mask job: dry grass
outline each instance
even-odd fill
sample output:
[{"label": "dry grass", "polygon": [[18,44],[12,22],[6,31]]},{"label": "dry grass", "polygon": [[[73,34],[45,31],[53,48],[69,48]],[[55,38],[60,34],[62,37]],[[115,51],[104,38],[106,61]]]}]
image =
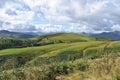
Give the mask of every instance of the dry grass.
[{"label": "dry grass", "polygon": [[[85,71],[78,71],[78,70],[71,74],[66,76],[59,76],[59,79],[57,80],[64,80],[62,79],[67,80],[120,80],[120,76],[118,76],[120,73],[120,58],[119,56],[120,54],[117,54],[117,56],[113,55],[106,56],[102,58],[91,60],[87,60],[88,65],[89,63],[89,68]],[[74,62],[76,63],[74,64],[81,62],[79,61],[84,61],[82,60],[78,60]]]}]

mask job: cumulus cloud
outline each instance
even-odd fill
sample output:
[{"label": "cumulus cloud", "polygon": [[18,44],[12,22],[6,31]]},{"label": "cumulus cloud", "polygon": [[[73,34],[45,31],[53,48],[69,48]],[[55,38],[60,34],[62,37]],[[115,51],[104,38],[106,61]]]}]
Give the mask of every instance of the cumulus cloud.
[{"label": "cumulus cloud", "polygon": [[[120,8],[119,10],[120,5],[120,1],[118,0],[5,0],[1,0],[0,5],[0,26],[5,29],[11,29],[11,28],[15,30],[20,28],[21,29],[20,25],[21,26],[25,25],[21,28],[23,29],[25,29],[24,31],[34,31],[53,32],[78,32],[76,33],[85,32],[96,32],[113,31],[118,30],[120,26]],[[69,25],[69,26],[64,25],[61,23],[65,23]],[[26,28],[26,23],[29,28],[28,27]],[[5,27],[8,25],[9,25],[9,27]],[[5,24],[8,23],[10,24]]]},{"label": "cumulus cloud", "polygon": [[[49,20],[63,21],[64,22],[73,23],[72,26],[72,27],[74,26],[75,31],[79,32],[80,31],[84,31],[82,32],[86,31],[86,32],[91,30],[94,31],[109,31],[111,30],[113,25],[118,24],[119,24],[120,20],[119,17],[120,19],[120,13],[119,15],[120,9],[119,11],[120,4],[119,6],[120,1],[116,0],[111,0],[113,1],[107,0],[89,0],[91,1],[85,0],[66,0],[62,1],[64,0],[56,1],[58,0],[50,1],[52,0],[47,1],[49,0],[44,0],[41,9],[46,15],[46,18]],[[79,25],[79,29],[78,28],[78,24]],[[113,10],[115,11],[110,11]],[[85,27],[86,29],[83,28]],[[77,31],[76,29],[77,29],[78,29]]]},{"label": "cumulus cloud", "polygon": [[113,32],[114,31],[119,31],[120,29],[120,25],[118,24],[114,25],[112,27]]},{"label": "cumulus cloud", "polygon": [[15,31],[22,32],[31,32],[36,31],[36,27],[34,25],[26,24],[13,24],[6,22],[6,24],[5,22],[1,28],[4,30],[14,31],[17,32]]},{"label": "cumulus cloud", "polygon": [[58,32],[64,32],[65,31],[64,27],[60,25],[56,25],[46,24],[41,24],[43,25],[39,24],[41,25],[36,25],[36,31],[38,31],[39,33],[39,31],[47,33],[50,33],[55,32],[53,33]]}]

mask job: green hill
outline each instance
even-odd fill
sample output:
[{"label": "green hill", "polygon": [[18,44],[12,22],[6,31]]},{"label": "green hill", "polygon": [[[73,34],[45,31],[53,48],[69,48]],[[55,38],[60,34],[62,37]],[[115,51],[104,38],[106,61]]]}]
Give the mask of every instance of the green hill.
[{"label": "green hill", "polygon": [[55,40],[68,41],[92,41],[96,39],[93,37],[84,36],[79,34],[71,33],[57,33],[59,34],[46,35],[39,37],[42,38],[47,38],[51,40]]},{"label": "green hill", "polygon": [[[84,36],[78,34],[68,33],[60,33],[58,34],[46,35],[28,39],[22,39],[18,41],[17,39],[4,39],[7,41],[3,43],[9,42],[7,44],[11,43],[12,40],[12,44],[16,42],[17,46],[13,46],[8,49],[0,50],[0,80],[74,80],[102,80],[113,80],[111,79],[119,80],[120,68],[118,67],[120,64],[120,58],[119,60],[120,54],[120,41],[112,41],[109,39]],[[103,76],[106,74],[108,76]]]},{"label": "green hill", "polygon": [[100,38],[85,36],[81,35],[72,33],[59,33],[57,34],[53,34],[49,35],[39,36],[34,38],[22,39],[0,39],[0,49],[14,48],[19,47],[26,47],[35,46],[39,46],[51,44],[64,43],[68,43],[81,42],[96,41],[110,41],[110,39],[104,38]]},{"label": "green hill", "polygon": [[84,41],[82,42],[89,41],[93,41],[106,40],[111,40],[107,38],[101,38],[86,36],[82,35],[73,33],[58,33],[56,34],[46,35],[38,37],[38,39],[46,39],[47,37],[48,40],[55,41],[70,42],[81,42]]}]

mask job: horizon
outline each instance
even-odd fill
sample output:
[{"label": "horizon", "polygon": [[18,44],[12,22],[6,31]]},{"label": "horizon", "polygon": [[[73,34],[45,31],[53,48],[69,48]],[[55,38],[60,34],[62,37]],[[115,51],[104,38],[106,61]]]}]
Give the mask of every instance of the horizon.
[{"label": "horizon", "polygon": [[[120,5],[120,1],[116,0],[111,1],[107,0],[90,0],[92,1],[84,0],[60,0],[17,0],[1,0],[0,3],[0,30],[5,30],[17,32],[32,32],[41,33],[39,32],[48,33],[59,33],[64,32],[81,33],[85,32],[86,33],[99,33],[103,32],[120,31],[120,22],[119,24],[120,18],[119,20],[120,13],[119,15],[120,10],[119,9]],[[114,10],[114,12],[110,11],[113,10]]]}]

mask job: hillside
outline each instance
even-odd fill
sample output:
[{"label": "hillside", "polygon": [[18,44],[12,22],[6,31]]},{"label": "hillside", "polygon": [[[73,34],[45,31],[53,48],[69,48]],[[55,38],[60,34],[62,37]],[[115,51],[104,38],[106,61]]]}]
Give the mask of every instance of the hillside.
[{"label": "hillside", "polygon": [[[67,80],[68,78],[71,80],[74,78],[77,80],[81,79],[84,80],[88,79],[93,80],[93,77],[95,80],[98,79],[98,78],[103,80],[107,78],[113,78],[113,77],[117,80],[119,80],[119,74],[120,68],[119,70],[120,64],[119,65],[120,58],[119,60],[120,53],[119,55],[120,49],[119,51],[120,43],[120,42],[116,41],[112,42],[92,41],[88,42],[85,42],[69,43],[70,44],[66,43],[56,44],[36,47],[20,48],[9,49],[3,50],[0,51],[0,70],[2,71],[0,74],[0,79],[3,80],[14,80],[12,79],[19,80],[17,79],[21,78],[21,80],[27,80],[27,79],[31,80],[35,79],[36,80],[55,80],[55,78],[58,80],[65,79],[63,80]],[[109,67],[112,67],[113,70],[109,69]],[[104,72],[99,72],[99,68],[102,71]],[[104,74],[107,74],[108,77],[104,76]],[[14,76],[15,77],[10,77],[10,76]],[[106,72],[103,71],[107,70],[106,71]],[[106,73],[109,72],[109,74]],[[101,64],[99,63],[102,62]],[[71,77],[70,75],[71,73]],[[84,74],[84,78],[83,76]]]},{"label": "hillside", "polygon": [[115,80],[119,80],[120,68],[118,67],[120,62],[120,41],[113,41],[109,39],[105,38],[99,38],[87,36],[71,33],[58,33],[60,34],[55,34],[40,36],[32,38],[26,39],[1,39],[0,41],[3,41],[0,43],[0,47],[4,50],[0,50],[0,80],[74,80],[102,80],[111,80],[114,78]]},{"label": "hillside", "polygon": [[96,41],[110,41],[110,39],[104,38],[100,38],[85,36],[81,35],[72,33],[56,33],[58,34],[54,34],[48,35],[40,36],[32,38],[22,39],[0,39],[0,49],[14,48],[17,47],[24,47],[37,46],[41,46],[51,44],[64,43],[68,43],[81,42]]},{"label": "hillside", "polygon": [[0,38],[5,38],[3,39],[8,38],[30,38],[35,37],[35,35],[23,33],[17,32],[12,32],[5,30],[1,30],[0,33]]},{"label": "hillside", "polygon": [[[119,75],[120,70],[118,66],[120,65],[119,63],[120,59],[119,58],[120,46],[120,42],[118,41],[87,41],[89,42],[84,42],[66,43],[56,44],[41,46],[36,47],[18,48],[10,49],[0,50],[0,71],[2,71],[0,74],[0,79],[3,80],[14,80],[12,79],[19,80],[17,79],[25,80],[29,79],[30,80],[62,80],[67,80],[69,77],[69,80],[73,80],[73,78],[76,80],[81,80],[79,79],[86,80],[86,79],[93,80],[99,79],[106,80],[104,79],[109,80],[113,78],[115,78],[115,80],[119,80]],[[113,70],[109,69],[109,67],[112,67]],[[98,72],[100,68],[102,72]],[[103,62],[100,65],[99,61]],[[103,75],[107,74],[107,77]],[[105,61],[109,61],[109,65],[108,62]],[[109,74],[106,73],[109,72]],[[13,76],[15,77],[10,77]],[[114,76],[113,74],[114,72]],[[84,74],[84,78],[83,76]]]},{"label": "hillside", "polygon": [[69,42],[80,42],[93,41],[107,41],[111,39],[105,38],[100,38],[96,37],[86,36],[74,33],[58,33],[56,34],[44,35],[36,38],[39,39],[47,39],[52,41],[56,41]]}]

